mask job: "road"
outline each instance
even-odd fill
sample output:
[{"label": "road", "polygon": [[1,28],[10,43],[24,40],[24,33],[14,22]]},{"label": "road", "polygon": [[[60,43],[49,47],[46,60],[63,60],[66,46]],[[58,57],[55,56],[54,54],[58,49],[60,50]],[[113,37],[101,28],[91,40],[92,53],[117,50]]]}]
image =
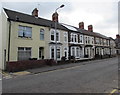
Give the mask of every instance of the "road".
[{"label": "road", "polygon": [[1,95],[2,91],[2,73],[0,71],[0,95]]},{"label": "road", "polygon": [[3,79],[3,93],[109,93],[113,90],[118,87],[118,58],[117,57],[113,58],[105,59],[101,60],[97,60],[85,62],[86,64],[81,65],[81,63],[73,63],[78,65],[74,67],[70,67],[65,69],[61,69],[52,71],[35,74],[22,76],[17,77],[8,79]]}]

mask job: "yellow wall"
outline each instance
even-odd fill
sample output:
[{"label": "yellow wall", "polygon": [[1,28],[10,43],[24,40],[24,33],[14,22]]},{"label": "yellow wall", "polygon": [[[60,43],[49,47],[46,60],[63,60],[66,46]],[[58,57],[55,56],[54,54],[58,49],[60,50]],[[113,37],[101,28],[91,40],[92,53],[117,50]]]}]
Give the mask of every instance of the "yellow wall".
[{"label": "yellow wall", "polygon": [[[41,28],[45,29],[45,33],[46,32],[46,28],[44,27],[34,25],[23,23],[16,22],[12,22],[11,35],[11,43],[10,48],[11,46],[10,51],[10,61],[17,61],[17,55],[18,47],[32,47],[31,57],[34,58],[38,58],[39,56],[39,47],[45,47],[45,40],[41,41],[43,40],[40,40],[40,28]],[[22,38],[18,37],[18,29],[19,25],[32,27],[32,38]]]}]

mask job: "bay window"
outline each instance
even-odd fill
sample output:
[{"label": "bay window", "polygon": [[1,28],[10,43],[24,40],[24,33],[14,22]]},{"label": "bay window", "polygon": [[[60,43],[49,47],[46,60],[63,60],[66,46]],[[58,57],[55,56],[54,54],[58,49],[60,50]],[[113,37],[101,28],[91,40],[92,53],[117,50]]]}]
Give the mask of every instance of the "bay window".
[{"label": "bay window", "polygon": [[[50,37],[51,35],[51,41],[55,42],[56,41],[60,41],[60,35],[59,31],[55,32],[56,31],[52,30],[51,31]],[[56,38],[55,36],[56,34]]]}]

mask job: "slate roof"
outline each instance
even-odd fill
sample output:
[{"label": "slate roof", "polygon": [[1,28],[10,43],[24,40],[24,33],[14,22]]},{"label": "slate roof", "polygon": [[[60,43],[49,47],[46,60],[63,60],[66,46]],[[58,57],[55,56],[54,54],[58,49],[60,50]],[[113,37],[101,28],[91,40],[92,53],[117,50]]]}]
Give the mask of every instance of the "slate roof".
[{"label": "slate roof", "polygon": [[[20,22],[32,24],[37,25],[48,27],[54,28],[55,24],[55,22],[53,21],[38,17],[34,17],[34,16],[22,13],[7,9],[4,8],[5,11],[8,17],[8,21],[9,20]],[[68,29],[63,26],[59,24],[57,24],[57,28],[59,29],[66,30]]]},{"label": "slate roof", "polygon": [[[47,27],[54,28],[55,24],[55,22],[53,21],[38,17],[34,17],[34,16],[23,13],[17,12],[12,10],[6,9],[4,8],[5,11],[8,17],[8,21],[9,20],[20,22],[32,24],[37,25],[43,26]],[[81,32],[80,33],[92,36],[101,37],[102,38],[109,39],[109,37],[107,37],[99,33],[94,32],[90,32],[87,30],[78,28],[70,25],[64,24],[57,23],[57,29],[59,29],[68,31],[79,32],[77,33]],[[75,28],[77,30],[79,31],[72,30],[70,29]],[[67,25],[68,27],[65,26]]]},{"label": "slate roof", "polygon": [[106,36],[96,32],[93,32],[97,35],[96,36],[107,39],[111,39],[110,38]]},{"label": "slate roof", "polygon": [[97,35],[93,32],[88,31],[88,30],[77,28],[79,32],[80,30],[83,34],[92,36],[96,36]]},{"label": "slate roof", "polygon": [[[91,32],[85,29],[82,29],[72,26],[71,25],[63,24],[63,23],[61,23],[63,26],[65,26],[67,29],[74,32],[77,32],[77,33],[82,33],[82,34],[89,35],[89,36],[100,37],[100,38],[104,38],[104,39],[110,39],[110,38],[99,33],[96,32]],[[74,28],[76,28],[74,29]],[[72,29],[73,28],[73,29]],[[76,30],[75,30],[76,29]]]},{"label": "slate roof", "polygon": [[109,39],[109,37],[108,37],[96,32],[91,32],[85,29],[76,28],[77,30],[83,34],[92,36],[97,37],[104,38],[105,39]]}]

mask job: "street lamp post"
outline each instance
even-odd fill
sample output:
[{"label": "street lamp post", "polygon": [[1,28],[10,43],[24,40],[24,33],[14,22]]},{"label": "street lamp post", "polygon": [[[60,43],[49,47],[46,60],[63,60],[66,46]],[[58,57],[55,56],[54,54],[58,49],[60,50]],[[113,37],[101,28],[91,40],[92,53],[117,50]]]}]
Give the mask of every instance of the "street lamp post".
[{"label": "street lamp post", "polygon": [[[57,20],[55,20],[55,51],[56,57],[55,58],[57,64]],[[64,7],[64,5],[62,5],[56,9],[55,12],[56,14],[57,12],[57,10]]]}]

